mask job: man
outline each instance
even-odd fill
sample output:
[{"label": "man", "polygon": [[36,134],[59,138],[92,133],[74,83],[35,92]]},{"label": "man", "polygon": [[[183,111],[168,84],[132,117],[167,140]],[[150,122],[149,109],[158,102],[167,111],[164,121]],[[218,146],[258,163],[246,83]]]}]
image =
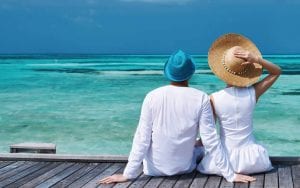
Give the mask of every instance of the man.
[{"label": "man", "polygon": [[144,174],[154,176],[169,176],[177,174],[189,173],[196,168],[196,158],[194,150],[197,135],[199,130],[201,138],[206,150],[215,154],[215,160],[216,164],[220,169],[224,177],[230,182],[235,181],[246,182],[255,180],[254,178],[247,176],[234,173],[228,161],[225,151],[222,147],[216,132],[209,97],[203,92],[193,88],[188,87],[188,81],[195,72],[195,64],[190,56],[179,50],[169,58],[164,67],[164,75],[171,81],[170,85],[164,86],[156,89],[148,93],[144,100],[142,107],[139,123],[135,134],[132,147],[126,168],[122,174],[118,174],[107,177],[99,181],[99,183],[106,183],[123,182],[137,177],[138,170],[143,161],[143,170]]}]

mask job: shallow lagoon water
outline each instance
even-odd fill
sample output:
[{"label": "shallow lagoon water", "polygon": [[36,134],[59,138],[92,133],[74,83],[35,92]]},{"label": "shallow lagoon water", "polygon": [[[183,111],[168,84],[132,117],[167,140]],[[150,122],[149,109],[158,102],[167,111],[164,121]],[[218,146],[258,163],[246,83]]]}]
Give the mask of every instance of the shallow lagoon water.
[{"label": "shallow lagoon water", "polygon": [[[51,142],[57,144],[57,152],[63,154],[129,154],[132,140],[138,121],[141,104],[146,93],[157,87],[168,84],[162,73],[163,65],[169,56],[151,55],[108,55],[104,56],[98,55],[26,55],[11,56],[5,55],[0,57],[0,152],[8,152],[10,144],[22,142]],[[259,101],[255,110],[254,123],[254,133],[258,142],[266,146],[270,155],[291,156],[300,156],[300,117],[299,113],[300,107],[300,55],[272,55],[264,57],[283,67],[283,73],[276,83]],[[224,84],[212,74],[207,65],[207,56],[194,56],[197,64],[197,71],[190,82],[192,87],[211,93],[223,88]]]}]

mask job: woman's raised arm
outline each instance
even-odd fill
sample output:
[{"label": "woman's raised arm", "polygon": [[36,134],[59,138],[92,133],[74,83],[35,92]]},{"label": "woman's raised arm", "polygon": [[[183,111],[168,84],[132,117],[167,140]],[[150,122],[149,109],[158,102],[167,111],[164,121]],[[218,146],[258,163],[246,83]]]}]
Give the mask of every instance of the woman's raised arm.
[{"label": "woman's raised arm", "polygon": [[255,90],[256,94],[256,102],[262,94],[270,88],[277,79],[281,73],[281,68],[278,66],[266,60],[255,55],[249,51],[245,50],[237,50],[234,54],[236,57],[244,59],[246,61],[242,64],[246,65],[252,63],[257,63],[261,64],[263,68],[267,70],[269,73],[270,74],[263,79],[255,84],[254,85]]},{"label": "woman's raised arm", "polygon": [[269,74],[263,79],[255,84],[254,85],[255,90],[256,94],[256,101],[258,101],[259,97],[266,91],[270,88],[280,75],[281,73],[281,68],[278,66],[264,59],[260,58],[258,58],[258,63],[262,65],[262,67],[266,69],[267,70]]}]

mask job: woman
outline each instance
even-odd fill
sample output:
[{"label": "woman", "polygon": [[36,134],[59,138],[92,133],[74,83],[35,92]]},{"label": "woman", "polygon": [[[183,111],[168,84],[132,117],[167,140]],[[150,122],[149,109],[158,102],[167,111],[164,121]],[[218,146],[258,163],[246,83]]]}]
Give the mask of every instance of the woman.
[{"label": "woman", "polygon": [[[255,44],[245,37],[238,34],[226,34],[217,39],[210,48],[208,57],[209,65],[215,75],[221,79],[227,84],[226,88],[211,95],[211,101],[215,116],[218,120],[220,125],[220,135],[222,143],[226,149],[232,166],[235,172],[248,174],[269,171],[272,167],[267,150],[262,146],[256,143],[253,134],[253,112],[256,104],[263,93],[268,90],[277,79],[281,73],[281,68],[262,58],[260,53]],[[221,174],[215,165],[214,156],[209,153],[207,153],[199,165],[198,170],[203,173],[214,174]],[[260,81],[258,81],[262,71],[262,67],[268,71],[268,75]]]}]

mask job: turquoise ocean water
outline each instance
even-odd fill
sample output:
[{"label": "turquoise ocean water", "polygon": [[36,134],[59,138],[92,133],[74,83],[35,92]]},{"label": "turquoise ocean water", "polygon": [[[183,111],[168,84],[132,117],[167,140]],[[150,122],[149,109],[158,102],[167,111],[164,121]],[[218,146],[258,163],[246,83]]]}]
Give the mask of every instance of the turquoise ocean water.
[{"label": "turquoise ocean water", "polygon": [[[129,154],[132,140],[138,121],[141,104],[146,93],[155,88],[168,84],[162,73],[163,65],[169,56],[151,55],[51,55],[1,55],[0,60],[0,152],[8,152],[9,144],[24,142],[51,142],[57,144],[57,153],[82,154]],[[270,55],[265,58],[281,66],[284,72],[276,83],[260,100],[256,108],[254,120],[255,135],[258,142],[264,144],[269,151],[270,155],[291,156],[300,156],[300,55]],[[191,81],[191,86],[209,93],[222,89],[225,85],[211,73],[207,64],[207,56],[194,56],[197,64],[197,71]]]}]

